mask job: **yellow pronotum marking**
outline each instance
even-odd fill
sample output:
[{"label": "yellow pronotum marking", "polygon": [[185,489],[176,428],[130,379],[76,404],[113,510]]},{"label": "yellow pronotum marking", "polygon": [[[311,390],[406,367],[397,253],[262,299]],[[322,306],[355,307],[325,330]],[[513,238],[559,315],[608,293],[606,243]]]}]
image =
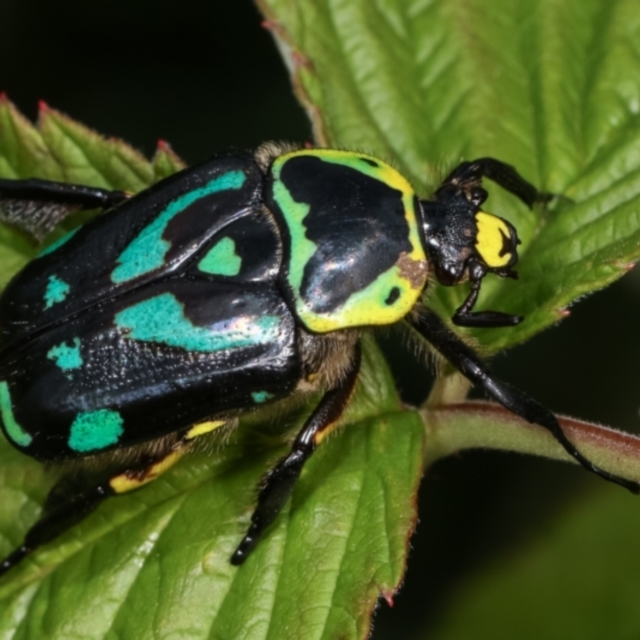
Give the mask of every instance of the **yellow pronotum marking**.
[{"label": "yellow pronotum marking", "polygon": [[[414,209],[415,193],[408,180],[392,167],[379,159],[366,154],[332,149],[310,149],[295,151],[278,157],[271,168],[276,181],[274,190],[288,225],[291,236],[291,253],[297,258],[289,260],[289,280],[295,293],[297,314],[309,330],[319,333],[324,333],[355,326],[393,324],[409,313],[422,293],[427,277],[427,259],[419,236],[417,214]],[[315,313],[300,296],[303,268],[316,250],[316,245],[307,238],[304,232],[304,218],[308,212],[308,205],[294,202],[280,181],[280,170],[289,159],[300,156],[316,157],[328,162],[353,168],[400,192],[408,226],[411,251],[400,256],[397,263],[377,278],[364,289],[352,294],[340,308],[328,313]],[[398,288],[399,296],[393,305],[385,305],[385,300],[393,288]],[[363,159],[375,161],[376,167],[362,163]]]},{"label": "yellow pronotum marking", "polygon": [[482,258],[488,267],[497,268],[505,266],[512,260],[512,252],[502,253],[504,248],[504,238],[510,238],[511,234],[508,226],[501,218],[485,212],[478,212],[475,216],[477,228],[476,247]]},{"label": "yellow pronotum marking", "polygon": [[134,490],[147,484],[154,480],[172,466],[186,453],[187,449],[180,449],[170,453],[164,458],[152,465],[142,473],[138,474],[126,472],[112,478],[109,482],[112,489],[119,494]]},{"label": "yellow pronotum marking", "polygon": [[205,434],[211,432],[220,427],[225,425],[227,423],[222,420],[214,420],[200,423],[193,426],[185,435],[185,439],[190,440]]}]

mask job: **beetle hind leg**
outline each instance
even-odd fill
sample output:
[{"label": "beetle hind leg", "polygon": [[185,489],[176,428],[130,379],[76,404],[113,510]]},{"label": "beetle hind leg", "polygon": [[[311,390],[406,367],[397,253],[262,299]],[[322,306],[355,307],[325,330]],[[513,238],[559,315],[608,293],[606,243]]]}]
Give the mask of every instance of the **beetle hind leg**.
[{"label": "beetle hind leg", "polygon": [[[40,518],[28,531],[21,545],[0,562],[0,576],[15,566],[34,550],[51,541],[86,518],[107,498],[130,492],[154,480],[172,466],[188,451],[193,431],[193,427],[168,451],[122,467],[100,479],[93,475],[91,485],[86,476],[79,477],[75,474],[64,476],[52,488],[45,502],[43,512]],[[81,479],[85,488],[80,487]]]},{"label": "beetle hind leg", "polygon": [[528,422],[537,424],[548,430],[570,456],[574,458],[582,467],[606,480],[622,486],[635,494],[640,494],[640,484],[611,473],[597,466],[582,454],[577,449],[567,437],[554,414],[528,395],[516,388],[493,377],[472,349],[453,333],[435,313],[429,309],[423,309],[419,316],[410,319],[410,324],[461,373],[475,385],[483,389],[488,395],[507,409]]},{"label": "beetle hind leg", "polygon": [[22,544],[6,557],[0,564],[0,576],[16,565],[37,548],[49,542],[84,519],[97,508],[100,503],[110,495],[107,484],[101,483],[84,492],[66,496],[66,500],[62,501],[62,486],[67,484],[68,478],[64,477],[59,483],[55,485],[47,498],[47,502],[60,502],[56,508],[45,510],[39,520],[30,528],[25,537]]}]

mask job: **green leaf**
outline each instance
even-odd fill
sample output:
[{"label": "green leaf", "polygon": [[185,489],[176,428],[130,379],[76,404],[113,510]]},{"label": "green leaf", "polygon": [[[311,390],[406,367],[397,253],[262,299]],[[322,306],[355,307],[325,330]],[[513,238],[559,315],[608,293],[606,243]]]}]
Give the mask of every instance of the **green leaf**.
[{"label": "green leaf", "polygon": [[[288,61],[295,87],[313,122],[318,143],[366,150],[392,162],[411,178],[418,191],[427,195],[446,170],[465,158],[492,156],[514,165],[524,176],[542,190],[563,195],[547,209],[529,210],[495,186],[486,207],[514,222],[523,240],[519,282],[486,277],[478,309],[493,308],[527,317],[517,328],[474,332],[490,352],[518,343],[565,316],[565,308],[575,299],[620,277],[640,255],[640,86],[635,80],[640,68],[640,13],[634,0],[548,0],[533,3],[496,0],[492,2],[391,0],[322,0],[300,3],[289,0],[258,0]],[[467,291],[439,287],[428,301],[447,318]]]},{"label": "green leaf", "polygon": [[186,167],[184,162],[178,157],[167,142],[160,140],[158,144],[157,152],[152,161],[156,180],[162,179]]},{"label": "green leaf", "polygon": [[640,610],[637,605],[637,595],[640,589],[640,555],[634,552],[640,527],[640,513],[634,504],[634,498],[623,493],[601,491],[598,496],[572,507],[554,522],[545,525],[544,537],[522,543],[519,548],[512,549],[489,568],[480,570],[458,589],[439,618],[439,623],[424,636],[432,640],[484,640],[488,638],[502,639],[537,640],[544,638],[561,638],[565,640],[590,640],[636,638],[640,627]]},{"label": "green leaf", "polygon": [[20,114],[11,102],[4,95],[0,101],[0,175],[11,178],[26,177],[35,177],[121,190],[138,191],[147,187],[157,180],[153,165],[126,143],[114,138],[106,138],[41,102],[38,123],[35,127]]},{"label": "green leaf", "polygon": [[[40,178],[88,185],[97,187],[137,192],[184,167],[184,163],[164,141],[159,142],[155,158],[150,162],[122,140],[104,137],[41,102],[37,127],[28,121],[8,99],[5,94],[0,94],[0,178]],[[0,224],[0,287],[4,287],[13,275],[41,250],[19,231]],[[62,236],[70,229],[91,218],[92,214],[83,213],[71,216],[48,239],[49,244]]]},{"label": "green leaf", "polygon": [[[529,315],[527,321],[515,329],[477,334],[487,351],[514,344],[562,317],[563,308],[577,297],[616,278],[640,255],[636,206],[639,173],[637,84],[639,19],[630,0],[546,0],[537,4],[506,1],[473,4],[462,0],[319,0],[309,4],[286,0],[262,0],[262,7],[292,71],[295,91],[309,110],[319,143],[364,149],[394,162],[424,195],[462,158],[492,155],[511,163],[540,188],[567,196],[532,212],[499,189],[492,188],[489,209],[514,221],[523,239],[520,282],[488,278],[479,307]],[[362,382],[345,421],[350,427],[322,446],[309,462],[288,506],[240,571],[226,562],[247,525],[255,495],[253,488],[265,468],[286,450],[282,428],[269,432],[267,416],[257,414],[246,421],[228,447],[186,459],[150,487],[107,503],[80,525],[17,567],[0,583],[0,630],[13,637],[236,637],[364,637],[379,593],[390,596],[401,580],[414,514],[414,498],[425,447],[423,426],[417,412],[402,410],[383,360],[369,342]],[[14,177],[29,175],[136,191],[180,168],[181,163],[162,147],[151,164],[121,141],[105,139],[43,105],[37,128],[25,121],[5,97],[0,97],[0,175]],[[10,551],[36,517],[46,490],[39,466],[3,445],[0,503],[12,506],[0,513],[3,550]],[[11,273],[35,251],[23,239],[8,229],[0,238],[0,267]],[[447,318],[466,293],[458,289],[436,288],[429,302]],[[475,444],[496,445],[491,439],[476,438],[471,416],[450,419],[448,434],[460,427]],[[522,431],[523,448],[540,451],[536,429]],[[282,410],[292,431],[302,423]],[[439,413],[429,412],[425,421],[431,429]],[[611,452],[597,442],[590,453]]]}]

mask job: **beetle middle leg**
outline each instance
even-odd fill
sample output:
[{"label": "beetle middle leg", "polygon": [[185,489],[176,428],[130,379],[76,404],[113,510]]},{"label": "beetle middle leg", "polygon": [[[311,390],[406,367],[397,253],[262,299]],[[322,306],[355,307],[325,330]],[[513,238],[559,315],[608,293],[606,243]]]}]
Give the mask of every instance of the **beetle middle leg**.
[{"label": "beetle middle leg", "polygon": [[361,359],[361,352],[359,342],[355,347],[349,367],[340,381],[327,391],[296,437],[289,454],[278,462],[276,466],[267,473],[260,491],[256,508],[251,518],[251,524],[246,534],[231,558],[231,563],[235,565],[242,564],[257,544],[259,538],[276,517],[290,496],[304,464],[321,442],[335,426],[346,408],[354,390],[360,369]]},{"label": "beetle middle leg", "polygon": [[45,502],[42,516],[28,531],[21,546],[16,549],[0,563],[0,576],[16,565],[37,548],[51,541],[86,518],[107,498],[124,494],[150,483],[174,465],[189,449],[192,440],[227,423],[223,421],[210,421],[195,425],[185,431],[178,440],[168,450],[153,456],[148,456],[136,463],[131,463],[108,474],[104,473],[99,480],[94,473],[91,481],[85,477],[80,478],[84,487],[80,486],[79,479],[73,474],[62,477],[51,490]]}]

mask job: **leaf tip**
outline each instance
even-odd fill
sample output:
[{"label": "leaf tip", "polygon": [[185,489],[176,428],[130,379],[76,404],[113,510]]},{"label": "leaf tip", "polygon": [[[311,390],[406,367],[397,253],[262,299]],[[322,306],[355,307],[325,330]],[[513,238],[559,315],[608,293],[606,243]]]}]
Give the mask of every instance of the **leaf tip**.
[{"label": "leaf tip", "polygon": [[270,32],[272,36],[281,40],[286,40],[286,33],[281,23],[272,20],[266,19],[261,22],[261,27],[266,30]]},{"label": "leaf tip", "polygon": [[0,104],[5,104],[9,102],[9,100],[6,92],[5,91],[1,91],[0,94]]},{"label": "leaf tip", "polygon": [[38,112],[39,116],[45,115],[51,111],[51,108],[46,101],[45,101],[41,99],[38,102]]},{"label": "leaf tip", "polygon": [[172,149],[170,143],[169,143],[163,139],[158,139],[156,145],[157,150],[160,152],[167,152],[172,151]]},{"label": "leaf tip", "polygon": [[380,593],[382,594],[381,595],[384,599],[389,607],[393,609],[394,603],[394,592],[392,591],[384,591]]}]

